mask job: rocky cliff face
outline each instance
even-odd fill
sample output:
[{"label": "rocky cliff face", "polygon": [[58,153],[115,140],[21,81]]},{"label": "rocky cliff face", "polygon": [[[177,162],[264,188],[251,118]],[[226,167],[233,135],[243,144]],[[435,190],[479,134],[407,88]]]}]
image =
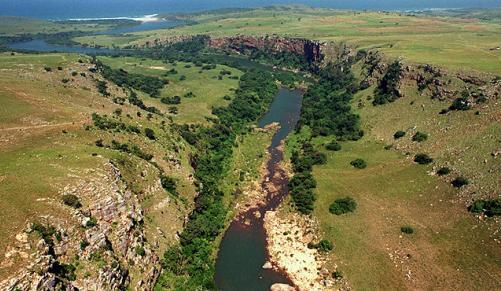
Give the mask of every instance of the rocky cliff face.
[{"label": "rocky cliff face", "polygon": [[70,217],[46,217],[44,222],[35,224],[31,223],[16,237],[18,242],[10,251],[10,257],[14,258],[16,253],[29,259],[28,265],[6,280],[0,283],[0,290],[122,290],[129,286],[135,290],[152,290],[161,269],[158,257],[146,240],[143,228],[143,212],[137,197],[123,183],[119,169],[111,163],[106,163],[103,168],[92,173],[92,178],[84,179],[73,185],[68,185],[63,189],[63,193],[77,196],[87,202],[84,207],[72,210]]},{"label": "rocky cliff face", "polygon": [[319,42],[306,39],[296,38],[287,38],[272,36],[266,37],[244,36],[232,36],[234,37],[215,38],[211,38],[208,43],[208,46],[215,48],[229,50],[240,53],[250,50],[263,50],[273,52],[282,52],[287,51],[299,55],[304,56],[309,63],[315,63],[320,62],[323,58],[321,50],[323,45]]}]

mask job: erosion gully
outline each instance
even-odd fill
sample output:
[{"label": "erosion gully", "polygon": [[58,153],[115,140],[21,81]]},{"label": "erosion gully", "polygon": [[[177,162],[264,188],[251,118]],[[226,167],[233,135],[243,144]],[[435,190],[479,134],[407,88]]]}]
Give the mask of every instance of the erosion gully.
[{"label": "erosion gully", "polygon": [[[283,159],[283,152],[279,147],[281,143],[295,127],[299,119],[302,99],[302,93],[298,90],[280,89],[268,111],[258,123],[261,128],[275,122],[280,123],[280,129],[274,134],[271,144],[268,148],[269,158],[267,165],[267,173],[262,182],[263,188],[266,192],[266,201],[258,206],[238,215],[231,223],[221,242],[216,264],[216,285],[219,290],[270,290],[271,285],[278,283],[293,284],[284,271],[272,269],[263,269],[263,265],[269,260],[269,254],[266,247],[267,243],[263,220],[266,212],[274,210],[279,206],[288,192],[288,178],[283,168],[279,165]],[[267,186],[271,181],[272,187]],[[260,214],[256,216],[256,210]]]}]

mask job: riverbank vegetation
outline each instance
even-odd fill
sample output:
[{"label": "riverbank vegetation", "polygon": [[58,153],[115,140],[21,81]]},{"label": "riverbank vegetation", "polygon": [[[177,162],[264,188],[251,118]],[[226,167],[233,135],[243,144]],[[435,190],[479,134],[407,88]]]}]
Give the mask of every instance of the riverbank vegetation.
[{"label": "riverbank vegetation", "polygon": [[232,155],[234,139],[240,134],[244,134],[247,130],[249,123],[254,121],[265,112],[277,90],[272,75],[266,72],[254,71],[248,71],[240,79],[239,89],[235,93],[235,97],[228,107],[214,109],[214,114],[220,119],[213,127],[200,127],[194,131],[185,127],[180,129],[186,132],[182,136],[193,136],[186,140],[197,149],[197,153],[192,157],[191,162],[194,169],[199,193],[195,201],[195,208],[189,216],[189,220],[180,236],[180,245],[172,247],[166,252],[162,261],[162,265],[165,270],[158,281],[158,287],[177,289],[214,289],[214,268],[213,251],[215,247],[214,241],[221,231],[224,225],[228,208],[223,202],[224,194],[220,188],[221,180],[228,169],[229,159]]}]

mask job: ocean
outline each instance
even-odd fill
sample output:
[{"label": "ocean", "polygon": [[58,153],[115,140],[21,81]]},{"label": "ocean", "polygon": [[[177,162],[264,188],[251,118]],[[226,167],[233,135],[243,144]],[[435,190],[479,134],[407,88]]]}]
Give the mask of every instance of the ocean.
[{"label": "ocean", "polygon": [[61,20],[77,18],[135,17],[159,13],[167,13],[192,12],[222,8],[243,8],[265,6],[280,4],[303,4],[318,7],[323,7],[343,9],[395,10],[419,10],[433,8],[458,8],[475,7],[480,8],[501,7],[501,0],[349,0],[242,0],[0,0],[0,15],[21,16],[53,20]]}]

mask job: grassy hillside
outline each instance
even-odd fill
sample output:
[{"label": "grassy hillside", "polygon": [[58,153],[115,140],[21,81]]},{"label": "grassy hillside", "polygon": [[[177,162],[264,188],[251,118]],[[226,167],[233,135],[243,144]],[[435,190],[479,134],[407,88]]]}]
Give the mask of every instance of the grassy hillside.
[{"label": "grassy hillside", "polygon": [[[1,74],[0,91],[2,112],[0,156],[0,206],[2,210],[0,217],[4,222],[0,228],[1,241],[0,248],[9,255],[3,259],[0,277],[4,278],[25,265],[28,258],[23,251],[14,247],[27,224],[34,223],[49,223],[72,236],[61,238],[71,251],[73,244],[80,245],[84,230],[79,224],[70,207],[63,205],[62,194],[73,193],[78,196],[83,208],[97,218],[98,228],[104,227],[108,223],[102,220],[101,208],[109,202],[106,197],[114,197],[114,190],[106,188],[114,182],[108,181],[110,162],[120,170],[125,189],[132,192],[140,204],[131,207],[143,207],[146,223],[140,231],[159,253],[175,241],[175,234],[181,227],[186,212],[190,209],[195,191],[190,175],[192,171],[188,161],[189,149],[170,127],[157,115],[149,117],[147,112],[127,104],[121,105],[113,102],[113,98],[103,96],[97,92],[95,79],[100,79],[99,75],[88,71],[92,66],[87,57],[67,54],[25,55],[1,54],[0,59]],[[91,113],[107,115],[112,119],[139,128],[139,133],[99,129],[92,126]],[[153,155],[150,161],[112,147],[113,140],[138,146],[141,151]],[[76,274],[80,281],[99,271],[92,261],[81,260]],[[170,194],[159,185],[159,171],[175,179],[177,186],[176,195]],[[136,269],[130,268],[133,285],[140,278],[143,261],[138,260]],[[63,253],[58,259],[67,264],[77,264],[73,256]],[[110,82],[107,89],[115,98],[124,93]],[[157,140],[152,141],[142,133],[145,127],[153,129]],[[103,257],[103,264],[109,264],[108,257]],[[109,240],[115,242],[112,229]],[[98,139],[105,147],[97,146]],[[120,251],[115,251],[116,256],[120,257]],[[33,233],[30,239],[38,239]],[[136,112],[142,112],[141,118]],[[146,250],[152,246],[145,245]]]},{"label": "grassy hillside", "polygon": [[[392,57],[402,57],[410,62],[425,63],[446,66],[453,69],[476,70],[499,74],[500,70],[496,64],[501,61],[501,50],[496,49],[501,44],[500,23],[472,18],[462,18],[408,15],[403,13],[361,12],[338,11],[325,9],[279,7],[267,9],[256,9],[240,13],[208,14],[196,15],[192,17],[198,24],[173,29],[142,32],[132,35],[141,39],[131,41],[131,35],[124,36],[124,39],[114,36],[113,41],[122,45],[128,42],[133,45],[139,45],[179,35],[208,34],[216,37],[240,34],[255,35],[278,34],[282,36],[301,37],[326,41],[346,42],[364,48],[376,48]],[[111,40],[108,36],[96,36],[91,39],[85,38],[77,40],[85,43],[109,45]]]},{"label": "grassy hillside", "polygon": [[[222,98],[226,96],[232,97],[232,91],[238,87],[238,78],[242,73],[236,69],[221,65],[217,65],[215,68],[208,70],[194,64],[181,62],[175,63],[168,63],[160,61],[135,58],[121,58],[101,57],[100,60],[113,68],[121,68],[131,73],[136,73],[146,75],[156,76],[169,81],[169,85],[165,86],[158,98],[151,98],[148,96],[143,96],[146,101],[151,104],[166,111],[171,105],[164,104],[160,101],[162,97],[166,97],[181,96],[181,103],[178,105],[172,105],[178,108],[178,113],[172,116],[175,122],[180,123],[205,123],[207,117],[214,117],[211,112],[213,106],[226,106],[230,101]],[[232,75],[227,75],[219,79],[221,70],[229,71]],[[189,92],[193,93],[192,97],[187,95]],[[175,69],[175,73],[170,71]],[[236,77],[233,79],[229,77]]]}]

